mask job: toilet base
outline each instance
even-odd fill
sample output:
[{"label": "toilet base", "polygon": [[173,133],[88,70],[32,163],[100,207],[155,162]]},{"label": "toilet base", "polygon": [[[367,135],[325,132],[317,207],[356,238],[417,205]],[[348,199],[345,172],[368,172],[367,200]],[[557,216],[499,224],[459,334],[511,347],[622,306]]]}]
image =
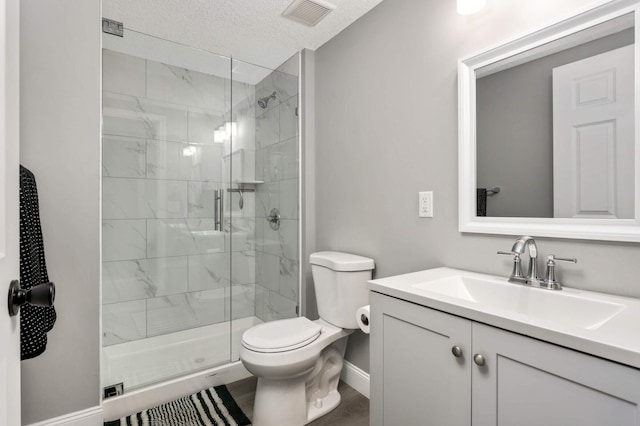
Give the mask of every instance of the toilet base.
[{"label": "toilet base", "polygon": [[348,336],[345,336],[327,347],[321,353],[314,369],[304,376],[283,380],[277,380],[259,377],[254,405],[253,426],[302,426],[328,413],[339,405],[341,398],[337,388],[343,364],[343,359]]},{"label": "toilet base", "polygon": [[307,414],[305,396],[305,384],[304,379],[297,378],[286,380],[271,380],[263,378],[259,378],[256,390],[252,423],[255,426],[272,426],[295,425],[303,425],[307,423]]},{"label": "toilet base", "polygon": [[256,394],[256,399],[254,403],[253,426],[300,426],[305,425],[315,420],[333,410],[340,404],[341,396],[337,390],[332,390],[325,396],[314,401],[305,401],[304,382],[300,382],[301,386],[283,381],[271,381],[259,378]]}]

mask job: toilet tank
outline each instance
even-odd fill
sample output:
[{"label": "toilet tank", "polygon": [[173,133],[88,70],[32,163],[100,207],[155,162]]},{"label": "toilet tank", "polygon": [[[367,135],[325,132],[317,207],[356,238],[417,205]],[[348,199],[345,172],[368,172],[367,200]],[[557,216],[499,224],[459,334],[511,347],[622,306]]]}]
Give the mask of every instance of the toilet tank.
[{"label": "toilet tank", "polygon": [[320,318],[340,328],[357,329],[356,312],[359,307],[369,304],[369,293],[366,282],[371,279],[375,263],[372,259],[356,255],[338,252],[327,251],[310,254],[310,260],[318,309]]}]

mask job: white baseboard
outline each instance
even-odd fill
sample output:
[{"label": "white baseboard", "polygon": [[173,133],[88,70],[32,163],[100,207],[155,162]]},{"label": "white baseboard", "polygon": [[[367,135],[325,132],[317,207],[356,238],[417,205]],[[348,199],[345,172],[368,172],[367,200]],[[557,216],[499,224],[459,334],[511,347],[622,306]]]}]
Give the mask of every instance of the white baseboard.
[{"label": "white baseboard", "polygon": [[344,361],[344,363],[341,375],[341,379],[347,384],[366,397],[370,399],[370,375],[358,367],[348,361]]},{"label": "white baseboard", "polygon": [[31,426],[103,426],[103,411],[101,406],[97,406],[91,408],[50,419],[28,425]]}]

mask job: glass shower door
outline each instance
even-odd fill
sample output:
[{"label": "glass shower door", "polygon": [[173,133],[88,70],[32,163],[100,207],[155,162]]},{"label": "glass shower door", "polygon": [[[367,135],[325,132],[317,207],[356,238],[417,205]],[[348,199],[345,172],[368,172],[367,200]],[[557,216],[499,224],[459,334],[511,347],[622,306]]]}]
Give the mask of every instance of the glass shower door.
[{"label": "glass shower door", "polygon": [[238,360],[242,333],[253,325],[273,320],[298,316],[300,282],[299,273],[299,197],[298,54],[275,70],[261,67],[235,60],[232,61],[232,109],[237,131],[232,135],[233,143],[229,154],[231,167],[229,219],[230,219],[232,280],[231,291],[232,348],[231,361]]},{"label": "glass shower door", "polygon": [[[123,38],[105,35],[103,55],[103,122],[102,237],[103,387],[123,383],[125,391],[229,362],[231,355],[230,327],[231,309],[231,263],[232,243],[227,222],[216,226],[216,191],[225,195],[231,181],[231,168],[226,166],[225,157],[232,149],[231,59],[128,30]],[[228,219],[232,215],[228,205],[222,209]]]}]

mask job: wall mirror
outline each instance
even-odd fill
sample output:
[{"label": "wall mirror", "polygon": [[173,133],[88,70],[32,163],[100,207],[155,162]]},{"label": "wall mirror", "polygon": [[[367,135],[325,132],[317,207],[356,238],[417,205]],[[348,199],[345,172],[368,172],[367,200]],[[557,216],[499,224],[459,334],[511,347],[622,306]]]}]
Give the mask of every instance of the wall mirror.
[{"label": "wall mirror", "polygon": [[623,241],[640,241],[640,140],[636,128],[640,111],[637,79],[640,56],[635,40],[638,36],[638,11],[640,5],[637,1],[615,0],[601,5],[459,61],[459,231],[467,232]]}]

